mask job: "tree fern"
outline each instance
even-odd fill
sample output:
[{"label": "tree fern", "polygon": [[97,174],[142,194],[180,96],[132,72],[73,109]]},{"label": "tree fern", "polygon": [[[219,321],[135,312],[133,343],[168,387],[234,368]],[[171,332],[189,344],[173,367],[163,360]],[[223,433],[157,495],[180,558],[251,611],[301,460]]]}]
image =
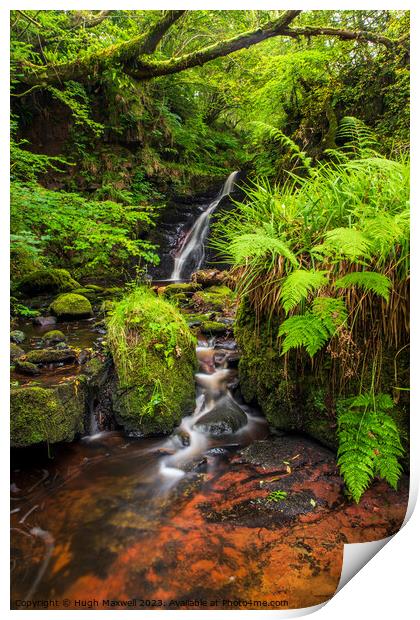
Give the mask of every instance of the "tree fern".
[{"label": "tree fern", "polygon": [[362,272],[352,272],[335,281],[334,285],[338,288],[349,288],[353,286],[357,286],[362,288],[368,292],[372,292],[382,297],[387,301],[389,300],[391,285],[389,278],[379,272],[364,271]]},{"label": "tree fern", "polygon": [[296,306],[300,302],[306,299],[309,293],[317,290],[328,283],[325,271],[309,271],[301,269],[295,269],[292,273],[285,278],[282,284],[281,295],[281,302],[285,311],[288,312]]},{"label": "tree fern", "polygon": [[388,411],[394,406],[390,396],[383,394],[364,394],[355,398],[346,400],[343,407],[338,413],[338,436],[339,444],[337,461],[346,484],[353,498],[358,502],[372,480],[377,475],[386,480],[395,489],[402,470],[398,460],[403,455],[403,451],[397,426]]}]

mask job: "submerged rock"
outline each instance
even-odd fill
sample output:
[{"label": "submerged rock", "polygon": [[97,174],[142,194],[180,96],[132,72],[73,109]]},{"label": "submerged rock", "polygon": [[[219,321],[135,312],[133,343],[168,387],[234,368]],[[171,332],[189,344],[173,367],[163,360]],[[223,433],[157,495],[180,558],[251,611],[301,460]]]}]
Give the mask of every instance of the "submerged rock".
[{"label": "submerged rock", "polygon": [[57,269],[51,268],[49,269],[41,269],[31,272],[20,281],[19,286],[19,290],[23,293],[30,296],[47,293],[53,293],[69,291],[80,287],[79,283],[73,279],[68,271],[64,269]]},{"label": "submerged rock", "polygon": [[41,327],[45,327],[56,324],[57,322],[57,318],[53,316],[37,316],[39,317],[34,317],[32,320],[33,325]]},{"label": "submerged rock", "polygon": [[247,424],[247,417],[245,413],[236,403],[231,397],[225,396],[218,401],[213,409],[205,414],[194,424],[194,428],[209,435],[218,436],[234,433]]},{"label": "submerged rock", "polygon": [[83,391],[78,388],[76,383],[66,383],[52,388],[28,387],[19,388],[11,390],[10,415],[11,446],[16,447],[23,447],[43,442],[54,443],[62,441],[72,441],[76,433],[83,432],[83,421],[85,409],[85,399]]},{"label": "submerged rock", "polygon": [[21,348],[16,344],[12,342],[10,345],[10,361],[14,361],[24,355],[24,350]]},{"label": "submerged rock", "polygon": [[56,298],[50,305],[49,309],[57,318],[63,320],[80,319],[93,316],[92,306],[89,300],[84,296],[72,293],[66,293],[68,294],[63,294]]},{"label": "submerged rock", "polygon": [[26,338],[25,334],[23,331],[19,330],[12,330],[10,334],[10,341],[16,344],[20,344],[24,342]]}]

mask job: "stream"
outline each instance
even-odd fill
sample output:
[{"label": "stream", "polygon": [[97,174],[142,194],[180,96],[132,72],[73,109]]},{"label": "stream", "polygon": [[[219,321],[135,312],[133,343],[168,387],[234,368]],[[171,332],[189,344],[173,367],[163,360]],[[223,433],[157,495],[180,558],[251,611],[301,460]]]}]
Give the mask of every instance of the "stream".
[{"label": "stream", "polygon": [[[193,414],[185,417],[169,437],[133,437],[116,430],[99,430],[95,420],[90,420],[90,433],[71,443],[12,450],[11,474],[11,605],[13,609],[151,608],[162,609],[268,609],[306,607],[326,601],[333,595],[340,578],[344,543],[378,540],[398,531],[403,520],[408,496],[408,478],[403,475],[398,492],[377,480],[357,505],[347,500],[333,452],[308,437],[271,430],[259,412],[243,403],[238,385],[238,354],[235,342],[226,336],[206,338],[200,333],[197,347],[196,404]],[[237,173],[231,173],[215,200],[204,209],[179,245],[171,276],[171,282],[202,266],[210,216],[223,198],[231,193]],[[102,336],[93,319],[59,324],[71,346],[100,352]],[[36,379],[39,384],[47,386],[71,379],[80,372],[80,364],[46,367]],[[23,348],[32,349],[42,345],[42,334],[51,327],[33,327],[27,320],[16,326],[28,335]],[[33,379],[15,375],[24,384]]]}]

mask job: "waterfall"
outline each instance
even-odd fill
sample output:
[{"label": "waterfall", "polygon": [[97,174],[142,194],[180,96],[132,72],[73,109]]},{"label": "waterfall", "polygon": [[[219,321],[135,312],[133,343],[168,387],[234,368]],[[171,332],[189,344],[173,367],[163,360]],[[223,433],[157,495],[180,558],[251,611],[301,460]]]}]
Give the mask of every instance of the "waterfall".
[{"label": "waterfall", "polygon": [[170,280],[180,280],[187,261],[191,264],[190,272],[200,269],[204,259],[205,253],[205,242],[208,234],[210,222],[210,216],[217,207],[222,199],[227,196],[232,192],[238,172],[234,171],[229,175],[224,184],[217,197],[197,219],[185,238],[174,260],[174,268]]}]

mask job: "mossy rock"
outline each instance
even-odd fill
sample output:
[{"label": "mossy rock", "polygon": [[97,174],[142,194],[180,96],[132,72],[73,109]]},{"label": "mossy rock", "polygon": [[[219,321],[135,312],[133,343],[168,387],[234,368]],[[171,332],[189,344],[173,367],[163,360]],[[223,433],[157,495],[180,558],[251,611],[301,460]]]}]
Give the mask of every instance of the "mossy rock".
[{"label": "mossy rock", "polygon": [[16,344],[20,344],[24,342],[26,338],[25,334],[23,331],[19,330],[12,330],[10,334],[10,341]]},{"label": "mossy rock", "polygon": [[229,328],[226,324],[216,321],[203,321],[200,327],[200,331],[204,334],[213,334],[213,335],[226,333]]},{"label": "mossy rock", "polygon": [[202,289],[202,287],[200,284],[192,282],[187,282],[185,283],[176,283],[170,284],[166,286],[164,292],[164,296],[168,298],[172,298],[178,294],[191,295],[196,292]]},{"label": "mossy rock", "polygon": [[14,361],[19,358],[25,353],[23,349],[21,348],[16,344],[12,342],[11,344],[10,342],[10,361]]},{"label": "mossy rock", "polygon": [[49,311],[56,316],[58,319],[63,320],[81,319],[93,316],[92,306],[89,300],[84,296],[72,293],[68,293],[61,295],[54,300],[49,307]]},{"label": "mossy rock", "polygon": [[23,447],[44,442],[53,443],[64,441],[72,441],[76,434],[83,431],[83,421],[85,410],[85,399],[83,391],[76,384],[69,383],[60,385],[53,388],[29,387],[16,388],[11,390],[10,411],[11,419],[10,423],[11,443],[12,447]]},{"label": "mossy rock", "polygon": [[183,416],[193,411],[195,402],[194,373],[196,369],[195,341],[181,313],[172,304],[157,296],[148,288],[142,287],[132,292],[117,304],[111,316],[107,319],[109,347],[113,358],[116,372],[116,388],[113,399],[114,412],[117,420],[127,431],[136,431],[144,435],[152,435],[170,433]]},{"label": "mossy rock", "polygon": [[206,269],[194,272],[191,277],[192,281],[202,285],[204,288],[216,285],[224,285],[228,277],[228,272],[215,269]]},{"label": "mossy rock", "polygon": [[65,335],[62,331],[58,330],[51,330],[49,331],[43,335],[43,339],[48,342],[54,343],[63,342],[67,339]]},{"label": "mossy rock", "polygon": [[68,271],[64,269],[41,269],[31,272],[20,281],[18,287],[21,292],[26,295],[32,296],[41,294],[63,292],[69,291],[76,288],[80,288],[80,284],[74,280]]},{"label": "mossy rock", "polygon": [[194,294],[193,299],[194,305],[209,310],[219,312],[232,307],[235,301],[235,295],[231,289],[223,285],[221,286],[212,286],[202,291],[199,291]]},{"label": "mossy rock", "polygon": [[41,371],[39,369],[37,365],[33,363],[27,361],[17,360],[15,364],[15,370],[20,373],[23,374],[32,376],[39,375]]},{"label": "mossy rock", "polygon": [[76,354],[74,350],[70,349],[59,350],[57,349],[47,348],[45,349],[35,350],[31,351],[26,354],[26,361],[35,364],[50,364],[48,363],[74,362],[76,359]]}]

